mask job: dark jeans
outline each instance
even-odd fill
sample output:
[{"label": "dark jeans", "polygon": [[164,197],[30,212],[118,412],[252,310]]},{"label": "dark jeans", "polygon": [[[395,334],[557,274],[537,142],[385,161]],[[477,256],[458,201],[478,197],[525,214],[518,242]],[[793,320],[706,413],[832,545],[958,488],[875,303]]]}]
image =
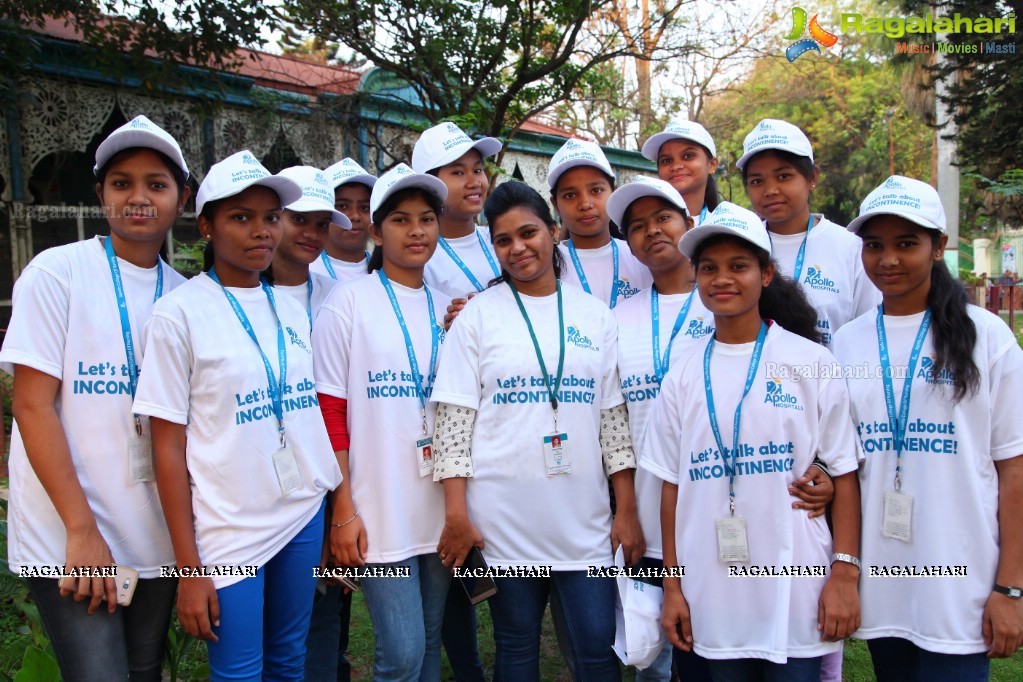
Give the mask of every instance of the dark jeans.
[{"label": "dark jeans", "polygon": [[868,640],[867,642],[878,682],[921,682],[935,680],[946,682],[986,682],[989,678],[990,661],[984,652],[973,654],[943,654],[924,650],[906,639],[894,637],[886,637]]},{"label": "dark jeans", "polygon": [[88,601],[75,602],[72,597],[61,598],[57,579],[43,578],[28,578],[28,585],[52,645],[65,682],[104,682],[114,680],[130,680],[134,682],[158,682],[161,678],[161,670],[177,584],[177,578],[139,579],[130,607],[118,607],[113,614],[107,612],[105,603],[91,616],[87,614]]},{"label": "dark jeans", "polygon": [[484,676],[478,648],[477,633],[476,607],[472,605],[460,582],[456,577],[452,582],[448,592],[442,629],[442,641],[456,682],[484,682]]},{"label": "dark jeans", "polygon": [[351,682],[351,667],[345,655],[348,646],[351,611],[352,593],[344,594],[343,587],[327,584],[324,594],[316,593],[306,643],[306,654],[304,678],[305,682]]},{"label": "dark jeans", "polygon": [[672,655],[674,667],[681,682],[711,682],[712,678],[710,667],[707,660],[692,651],[686,652],[673,647]]},{"label": "dark jeans", "polygon": [[709,669],[714,682],[819,682],[821,657],[811,658],[789,658],[786,663],[780,664],[760,659],[740,659],[708,660]]}]

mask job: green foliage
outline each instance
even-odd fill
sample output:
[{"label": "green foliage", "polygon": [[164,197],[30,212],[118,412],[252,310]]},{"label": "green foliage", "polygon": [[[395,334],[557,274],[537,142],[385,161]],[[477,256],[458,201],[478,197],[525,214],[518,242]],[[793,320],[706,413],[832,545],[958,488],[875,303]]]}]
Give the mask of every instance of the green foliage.
[{"label": "green foliage", "polygon": [[190,244],[174,240],[174,269],[187,278],[190,278],[196,275],[201,271],[203,262],[203,254],[206,246],[206,242],[200,239]]},{"label": "green foliage", "polygon": [[969,173],[966,177],[974,178],[986,184],[985,190],[1006,197],[1018,197],[1023,196],[1023,169],[1012,169],[1005,172],[996,180],[990,179],[979,174]]}]

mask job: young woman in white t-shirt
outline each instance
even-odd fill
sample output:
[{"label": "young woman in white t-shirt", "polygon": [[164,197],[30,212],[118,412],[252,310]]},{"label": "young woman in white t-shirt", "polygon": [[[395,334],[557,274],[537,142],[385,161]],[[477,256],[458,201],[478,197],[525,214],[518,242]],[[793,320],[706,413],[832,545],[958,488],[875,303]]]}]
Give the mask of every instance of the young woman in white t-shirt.
[{"label": "young woman in white t-shirt", "polygon": [[[50,249],[34,257],[15,284],[12,316],[0,356],[0,368],[14,376],[14,422],[11,442],[8,554],[9,568],[29,574],[28,584],[65,680],[124,679],[159,680],[177,580],[161,576],[161,568],[173,564],[173,554],[153,482],[148,420],[133,415],[131,400],[136,389],[143,328],[155,301],[185,281],[158,256],[168,233],[189,196],[188,169],[176,140],[142,115],[108,135],[96,150],[96,193],[106,212],[110,235]],[[119,608],[113,577],[56,578],[61,570],[79,567],[109,567],[115,564],[139,571],[140,577],[130,606]]]},{"label": "young woman in white t-shirt", "polygon": [[[575,675],[586,680],[620,679],[619,665],[612,649],[614,637],[614,582],[605,577],[587,577],[587,568],[611,565],[613,552],[621,545],[629,566],[641,559],[644,547],[636,513],[633,486],[634,457],[616,369],[616,326],[608,308],[592,296],[558,282],[558,271],[564,264],[553,243],[556,226],[543,198],[522,183],[506,182],[493,191],[484,208],[502,271],[502,280],[471,300],[452,326],[432,398],[438,405],[437,480],[443,480],[446,520],[438,551],[447,566],[460,570],[473,546],[482,550],[490,566],[505,569],[524,566],[541,572],[541,577],[504,576],[496,578],[497,592],[490,600],[496,643],[495,680],[538,680],[541,618],[552,589],[560,598],[551,602],[561,611],[570,640]],[[617,497],[617,515],[611,520],[608,477]]]},{"label": "young woman in white t-shirt", "polygon": [[178,617],[188,634],[207,640],[212,679],[302,679],[306,636],[323,540],[323,508],[326,494],[342,481],[315,398],[308,312],[290,296],[276,294],[263,273],[269,268],[282,234],[281,209],[301,198],[301,186],[287,178],[270,175],[249,152],[243,150],[212,166],[201,184],[196,201],[199,232],[208,241],[205,271],[158,302],[147,330],[147,355],[134,410],[151,417],[157,482],[179,572]]},{"label": "young woman in white t-shirt", "polygon": [[863,267],[883,296],[882,305],[846,325],[835,338],[835,353],[846,369],[854,417],[866,458],[860,472],[863,514],[862,552],[866,574],[862,583],[863,623],[856,636],[867,640],[878,680],[988,679],[990,658],[1011,657],[1023,643],[1023,426],[1017,404],[1023,382],[1023,353],[1003,319],[968,303],[963,287],[951,277],[943,259],[947,239],[945,214],[939,196],[931,186],[911,178],[893,175],[866,197],[849,229],[863,240]]},{"label": "young woman in white t-shirt", "polygon": [[375,637],[374,678],[385,680],[438,680],[440,676],[440,632],[450,577],[437,556],[436,547],[443,525],[443,493],[433,482],[433,411],[428,402],[444,336],[441,323],[445,301],[423,282],[424,268],[437,246],[438,220],[447,190],[442,182],[433,176],[416,173],[403,163],[379,177],[371,195],[372,237],[376,246],[370,261],[371,273],[335,289],[321,309],[314,331],[317,389],[321,394],[329,431],[346,479],[332,504],[330,543],[332,559],[339,566],[372,568],[377,574],[364,576],[361,582]]},{"label": "young woman in white t-shirt", "polygon": [[636,260],[623,240],[612,235],[610,218],[606,210],[606,202],[615,187],[614,173],[601,148],[596,143],[571,138],[551,158],[548,175],[551,202],[569,238],[558,247],[567,264],[560,274],[562,281],[592,294],[612,309],[619,303],[649,287],[652,281],[649,271]]},{"label": "young woman in white t-shirt", "polygon": [[753,209],[765,222],[772,245],[772,254],[784,274],[799,283],[818,312],[818,330],[829,347],[832,335],[844,324],[876,306],[880,295],[864,274],[859,256],[860,244],[843,227],[830,221],[824,215],[811,213],[810,200],[820,178],[820,168],[815,165],[810,141],[799,127],[785,121],[764,119],[744,138],[744,155],[737,161]]},{"label": "young woman in white t-shirt", "polygon": [[[840,376],[821,376],[836,363],[815,332],[815,313],[792,281],[778,275],[770,256],[771,244],[758,217],[746,210],[723,201],[703,225],[684,234],[678,248],[695,264],[697,285],[704,304],[714,315],[714,334],[673,358],[650,422],[641,466],[663,479],[661,520],[664,566],[684,566],[684,577],[666,578],[662,623],[672,644],[707,658],[714,678],[819,680],[821,658],[857,627],[860,616],[857,596],[859,521],[856,444],[845,384]],[[832,511],[834,542],[825,520],[793,509],[788,490],[796,472],[805,471],[817,457],[832,469],[835,493]]]},{"label": "young woman in white t-shirt", "polygon": [[[689,213],[697,226],[703,222],[710,211],[715,209],[720,200],[714,175],[719,163],[713,138],[703,126],[696,122],[680,119],[676,119],[669,122],[663,131],[652,136],[643,144],[641,152],[643,156],[657,164],[658,177],[667,182],[679,192],[685,201]],[[623,226],[622,234],[628,237]]]},{"label": "young woman in white t-shirt", "polygon": [[[693,225],[683,198],[667,181],[637,176],[634,181],[616,190],[607,202],[608,214],[623,228],[630,250],[652,273],[655,285],[615,307],[614,314],[619,326],[618,351],[618,368],[629,414],[630,428],[636,444],[637,460],[643,460],[645,435],[661,382],[671,366],[671,361],[691,345],[703,342],[714,332],[713,315],[704,305],[694,288],[695,273],[689,261],[678,249],[679,239]],[[644,562],[658,569],[662,564],[660,514],[661,480],[641,467],[636,473],[636,498],[647,547]],[[830,500],[833,490],[829,478],[819,467],[811,466],[802,479],[794,482],[792,492],[801,498],[792,504],[818,515]],[[675,665],[684,680],[710,679],[706,662],[692,652],[675,651]],[[667,680],[671,677],[672,648],[669,643],[659,658],[636,675],[639,680]]]}]

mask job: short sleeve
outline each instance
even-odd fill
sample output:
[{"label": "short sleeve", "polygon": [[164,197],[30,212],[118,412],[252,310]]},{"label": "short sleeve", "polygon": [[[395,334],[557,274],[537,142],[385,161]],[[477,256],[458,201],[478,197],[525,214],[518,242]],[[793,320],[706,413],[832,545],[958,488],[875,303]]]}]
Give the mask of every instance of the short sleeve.
[{"label": "short sleeve", "polygon": [[348,399],[348,381],[353,327],[351,315],[343,310],[350,307],[343,304],[349,299],[341,298],[347,293],[343,286],[335,289],[319,311],[312,332],[312,342],[314,366],[314,375],[318,392],[344,399]]},{"label": "short sleeve", "polygon": [[644,442],[639,449],[643,454],[639,461],[639,466],[666,482],[678,485],[680,476],[679,467],[680,436],[681,418],[678,409],[678,383],[665,381],[657,398],[654,403],[649,423],[645,431]]},{"label": "short sleeve", "polygon": [[15,365],[25,365],[63,381],[64,354],[66,345],[70,303],[69,282],[63,282],[54,274],[41,268],[30,265],[19,278],[14,286],[12,315],[0,355],[0,369],[13,375]]},{"label": "short sleeve", "polygon": [[133,410],[136,414],[146,415],[179,424],[188,424],[192,365],[193,360],[190,337],[184,323],[160,312],[154,312],[145,330],[146,349]]},{"label": "short sleeve", "polygon": [[603,343],[604,361],[604,373],[601,380],[601,409],[606,410],[625,403],[625,399],[621,389],[618,367],[618,328],[616,319],[612,314],[608,314]]},{"label": "short sleeve", "polygon": [[991,403],[991,456],[994,461],[1009,459],[1023,454],[1023,421],[1019,417],[1019,409],[1018,405],[1019,387],[1023,385],[1023,351],[1007,329],[1004,334],[992,335],[1000,337],[998,341],[1007,340],[995,354],[990,369]]},{"label": "short sleeve", "polygon": [[451,326],[446,335],[431,396],[431,403],[447,403],[453,406],[475,409],[479,409],[482,396],[482,386],[480,366],[481,350],[480,346],[482,319],[478,299],[473,299],[459,315]]}]

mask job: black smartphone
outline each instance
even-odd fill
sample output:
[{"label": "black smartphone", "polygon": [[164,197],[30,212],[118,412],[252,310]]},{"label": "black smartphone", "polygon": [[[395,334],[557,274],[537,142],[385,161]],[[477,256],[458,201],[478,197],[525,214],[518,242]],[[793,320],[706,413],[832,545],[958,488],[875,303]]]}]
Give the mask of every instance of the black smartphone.
[{"label": "black smartphone", "polygon": [[487,599],[497,593],[496,585],[492,577],[486,574],[488,567],[482,553],[478,547],[473,547],[467,556],[464,564],[461,568],[459,579],[468,596],[471,603],[475,605]]}]

